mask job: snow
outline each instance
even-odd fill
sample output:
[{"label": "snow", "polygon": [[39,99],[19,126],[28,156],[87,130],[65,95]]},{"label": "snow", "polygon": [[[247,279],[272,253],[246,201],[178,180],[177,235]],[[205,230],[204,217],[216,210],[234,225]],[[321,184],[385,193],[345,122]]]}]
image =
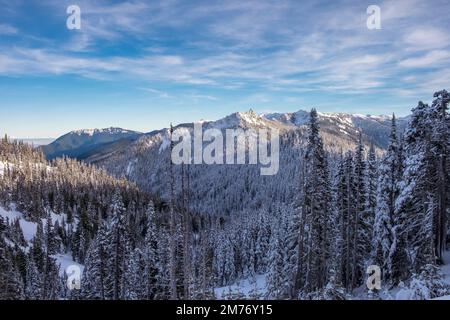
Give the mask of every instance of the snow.
[{"label": "snow", "polygon": [[[443,280],[446,284],[450,285],[450,251],[446,251],[443,256],[444,264],[440,269],[441,273],[445,276]],[[401,288],[395,296],[395,300],[414,300],[414,293],[411,289],[407,288]],[[416,292],[418,290],[425,294],[430,290],[424,286],[417,282],[415,282],[416,286],[420,286],[415,288]],[[450,295],[446,295],[444,296],[435,298],[430,300],[450,300]]]},{"label": "snow", "polygon": [[[6,162],[0,162],[0,174],[1,176],[4,172],[5,168],[9,167],[10,170],[13,170],[14,168],[14,164]],[[41,163],[35,163],[34,166],[38,168],[45,166],[47,171],[49,172],[54,169],[49,165],[45,165]],[[22,168],[22,165],[19,165],[18,168]]]},{"label": "snow", "polygon": [[256,275],[255,280],[250,279],[246,279],[229,286],[221,287],[215,289],[215,294],[218,299],[220,299],[230,293],[240,293],[247,298],[249,298],[252,291],[257,290],[259,294],[263,295],[266,290],[266,275]]},{"label": "snow", "polygon": [[161,153],[165,150],[170,146],[170,139],[166,136],[164,136],[161,144],[159,148],[159,153]]},{"label": "snow", "polygon": [[[15,210],[13,205],[13,209],[8,211],[0,207],[0,217],[1,215],[4,219],[8,218],[11,224],[15,219],[19,219],[19,223],[23,232],[25,240],[29,242],[33,239],[36,233],[37,229],[37,223],[28,221],[23,218],[23,214],[20,212]],[[61,225],[63,219],[67,219],[66,214],[56,214],[52,212],[51,213],[52,224],[58,221]],[[47,219],[42,219],[43,225],[47,224],[46,223]]]},{"label": "snow", "polygon": [[19,219],[21,220],[19,222],[22,229],[23,234],[26,241],[31,241],[34,237],[36,233],[37,229],[37,224],[35,223],[30,222],[23,219]]},{"label": "snow", "polygon": [[128,176],[133,172],[135,164],[139,161],[136,159],[132,159],[134,160],[130,160],[127,166],[126,171],[126,175]]},{"label": "snow", "polygon": [[395,296],[395,300],[413,300],[413,292],[411,290],[407,289],[400,289]]},{"label": "snow", "polygon": [[[231,293],[231,294],[235,294],[239,293],[246,298],[250,298],[251,293],[256,289],[259,295],[261,295],[262,300],[266,291],[266,275],[257,275],[252,281],[252,278],[242,280],[238,282],[228,286],[216,288],[215,291],[216,298],[220,299],[224,298]],[[408,288],[404,286],[399,286],[380,292],[380,297],[384,300],[389,300],[393,299],[398,300],[411,300],[413,297],[413,292]],[[444,282],[450,285],[450,251],[447,251],[444,255],[444,264],[441,268],[441,272],[444,274]],[[354,298],[357,299],[367,299],[367,291],[365,285],[356,290]],[[432,299],[433,300],[450,300],[450,295],[446,295],[444,296]],[[428,290],[425,287],[424,290]]]},{"label": "snow", "polygon": [[[19,219],[19,221],[24,237],[27,242],[31,242],[35,235],[37,230],[37,223],[24,220],[22,213],[17,211],[14,209],[8,211],[0,207],[0,216],[6,219],[7,218],[9,219],[10,223],[16,219]],[[80,268],[80,275],[83,272],[84,266],[72,260],[71,254],[67,253],[63,254],[59,253],[52,256],[56,259],[57,266],[59,264],[59,271],[61,276],[63,276],[69,266],[76,266]],[[61,223],[63,219],[67,219],[66,215],[64,214],[59,215],[52,212],[51,217],[53,224],[57,221]],[[42,219],[44,226],[46,223],[47,219]]]},{"label": "snow", "polygon": [[[357,125],[353,121],[357,119],[360,121],[362,120],[379,122],[382,121],[386,121],[390,119],[390,117],[383,115],[375,116],[371,115],[353,114],[340,113],[326,112],[318,112],[319,119],[323,120],[327,119],[334,122],[342,129],[346,129],[349,127],[353,128]],[[300,126],[308,124],[309,120],[309,112],[301,110],[293,113],[281,113],[263,114],[262,117],[273,121],[277,121],[286,124],[291,125]]]},{"label": "snow", "polygon": [[59,271],[61,276],[63,276],[69,266],[76,266],[80,268],[80,273],[81,275],[84,269],[84,266],[74,261],[73,260],[70,254],[55,254],[57,255],[53,255],[53,256],[56,260],[57,265],[59,265]]},{"label": "snow", "polygon": [[450,285],[450,251],[446,251],[444,254],[443,258],[444,264],[441,268],[441,271],[444,275],[444,282]]},{"label": "snow", "polygon": [[450,295],[445,295],[447,296],[444,296],[432,299],[430,300],[450,300]]},{"label": "snow", "polygon": [[133,131],[128,130],[120,128],[110,127],[111,128],[97,129],[84,129],[76,130],[71,132],[72,134],[81,135],[85,135],[92,136],[96,134],[100,134],[104,133],[109,134],[122,134],[133,133]]},{"label": "snow", "polygon": [[266,122],[262,121],[261,117],[256,114],[251,110],[250,111],[244,112],[238,112],[236,115],[245,122],[252,125],[256,126],[261,125],[265,125],[265,123]]},{"label": "snow", "polygon": [[12,170],[13,166],[11,163],[5,162],[7,163],[3,162],[0,162],[0,175],[4,175],[3,174],[5,170],[5,168],[9,167],[10,168],[11,168]]},{"label": "snow", "polygon": [[0,214],[4,219],[8,218],[10,222],[11,222],[18,218],[21,227],[24,235],[25,240],[30,241],[33,239],[36,233],[37,228],[37,224],[32,222],[27,221],[23,219],[23,214],[19,212],[14,210],[8,211],[2,208],[0,208]]}]

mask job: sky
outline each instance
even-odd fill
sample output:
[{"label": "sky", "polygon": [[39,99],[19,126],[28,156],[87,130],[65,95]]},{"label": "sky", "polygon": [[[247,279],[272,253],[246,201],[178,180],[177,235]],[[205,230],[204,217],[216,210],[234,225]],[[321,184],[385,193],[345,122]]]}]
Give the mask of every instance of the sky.
[{"label": "sky", "polygon": [[[429,103],[435,91],[450,87],[450,1],[442,0],[343,1],[297,0],[162,0],[109,1],[59,0],[0,0],[0,133],[22,138],[57,137],[71,130],[87,128],[102,128],[114,126],[146,132],[182,122],[217,119],[234,112],[252,109],[259,113],[295,111],[314,107],[323,112],[342,112],[364,114],[388,114],[407,115],[420,99]],[[67,29],[68,5],[77,5],[80,9],[81,29]],[[380,9],[381,29],[367,29],[368,5],[377,5]]]}]

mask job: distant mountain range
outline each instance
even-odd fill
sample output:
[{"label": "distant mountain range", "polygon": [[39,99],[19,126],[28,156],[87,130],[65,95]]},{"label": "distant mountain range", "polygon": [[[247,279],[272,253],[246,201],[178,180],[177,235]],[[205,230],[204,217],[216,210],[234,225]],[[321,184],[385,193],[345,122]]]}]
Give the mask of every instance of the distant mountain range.
[{"label": "distant mountain range", "polygon": [[113,143],[117,143],[121,141],[125,143],[132,141],[141,135],[140,132],[110,127],[112,128],[100,129],[94,129],[78,130],[67,133],[49,144],[41,147],[47,159],[51,160],[55,158],[65,156],[79,159],[83,159],[89,157],[91,153],[98,149],[108,148],[109,145]]},{"label": "distant mountain range", "polygon": [[[108,128],[104,129],[92,129],[72,131],[62,136],[51,143],[41,147],[48,160],[63,156],[66,156],[95,163],[105,160],[112,154],[122,151],[126,148],[145,140],[155,140],[160,142],[168,129],[156,130],[148,133],[144,133],[120,128]],[[353,146],[357,139],[360,129],[367,144],[372,141],[380,150],[387,147],[391,117],[383,115],[379,116],[339,113],[319,113],[319,121],[323,135],[334,137],[346,141],[345,145]],[[203,121],[203,129],[212,128],[222,129],[233,128],[267,128],[276,127],[283,132],[302,129],[306,128],[309,120],[309,112],[302,110],[291,113],[272,113],[259,115],[251,110],[245,112],[237,112],[216,121]],[[407,118],[398,118],[398,124],[400,132],[407,122]],[[175,127],[192,127],[193,123],[185,123]]]}]

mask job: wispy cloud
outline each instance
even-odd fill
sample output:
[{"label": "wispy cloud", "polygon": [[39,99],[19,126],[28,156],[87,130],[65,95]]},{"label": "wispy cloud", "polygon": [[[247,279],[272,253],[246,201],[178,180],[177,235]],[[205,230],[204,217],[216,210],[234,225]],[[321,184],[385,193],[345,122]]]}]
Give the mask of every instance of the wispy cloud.
[{"label": "wispy cloud", "polygon": [[161,98],[167,98],[171,97],[168,93],[163,91],[151,88],[138,88],[141,90],[148,92]]},{"label": "wispy cloud", "polygon": [[[448,63],[450,40],[447,30],[449,26],[447,16],[450,11],[450,4],[443,0],[434,0],[442,15],[433,15],[428,9],[429,1],[417,0],[380,1],[382,29],[370,31],[366,27],[366,7],[358,1],[311,1],[268,0],[193,1],[171,0],[160,2],[151,2],[140,0],[121,2],[102,0],[96,1],[78,0],[82,15],[82,29],[55,37],[48,35],[45,48],[40,42],[19,43],[0,41],[0,76],[73,75],[99,80],[122,81],[137,79],[151,83],[159,82],[236,91],[245,90],[291,94],[308,92],[355,93],[367,94],[384,91],[401,93],[423,87],[421,76],[410,77],[402,89],[399,83],[412,73],[431,71]],[[46,4],[64,23],[66,7],[72,1],[48,0]],[[7,23],[0,25],[0,34],[18,34],[18,29]],[[151,93],[165,97],[165,93],[147,89]],[[218,97],[206,93],[196,98]]]},{"label": "wispy cloud", "polygon": [[18,33],[18,29],[10,25],[6,24],[0,24],[0,35],[14,35]]},{"label": "wispy cloud", "polygon": [[444,63],[450,63],[450,51],[438,50],[434,50],[422,55],[417,57],[405,59],[399,63],[400,66],[410,68],[422,68],[432,66],[438,66]]},{"label": "wispy cloud", "polygon": [[450,43],[450,37],[447,32],[436,27],[425,27],[419,26],[418,29],[412,31],[404,36],[404,41],[408,47],[409,50],[430,50],[443,48],[447,47]]}]

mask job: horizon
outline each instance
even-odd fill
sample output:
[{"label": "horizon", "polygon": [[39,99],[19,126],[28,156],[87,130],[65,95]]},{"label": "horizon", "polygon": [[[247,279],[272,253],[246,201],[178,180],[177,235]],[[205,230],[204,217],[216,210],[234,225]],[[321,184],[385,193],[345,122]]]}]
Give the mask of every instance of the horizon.
[{"label": "horizon", "polygon": [[[143,0],[127,1],[103,0],[94,2],[85,0],[67,1],[46,0],[36,3],[0,1],[3,10],[0,15],[0,135],[7,134],[21,139],[56,138],[75,129],[118,127],[144,132],[166,127],[170,123],[194,122],[200,119],[220,119],[232,113],[252,108],[257,113],[290,112],[315,107],[318,111],[340,113],[407,116],[418,101],[430,102],[435,91],[449,88],[450,38],[447,32],[450,22],[445,15],[436,15],[429,9],[430,1],[421,0],[377,1],[338,0],[332,3],[325,1],[236,1],[190,1],[176,0],[160,3],[149,3]],[[380,7],[380,29],[368,29],[368,6],[374,4]],[[80,29],[68,29],[70,18],[69,5],[77,5],[80,10]],[[431,3],[442,12],[450,11],[450,2],[443,0],[435,0]]]}]

